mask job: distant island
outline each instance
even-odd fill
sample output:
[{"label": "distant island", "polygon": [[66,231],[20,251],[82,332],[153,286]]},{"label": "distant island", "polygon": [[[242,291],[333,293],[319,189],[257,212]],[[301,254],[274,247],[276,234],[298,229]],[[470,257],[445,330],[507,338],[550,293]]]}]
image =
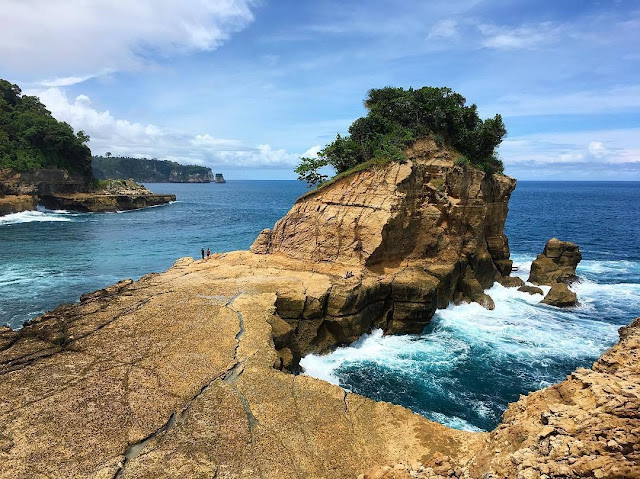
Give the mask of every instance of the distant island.
[{"label": "distant island", "polygon": [[[138,182],[159,183],[198,183],[225,182],[220,173],[214,177],[211,168],[194,165],[183,165],[173,161],[163,160],[111,156],[108,152],[106,156],[94,156],[92,161],[93,175],[96,179],[116,179],[131,178]],[[222,177],[222,181],[218,181],[218,176]]]}]

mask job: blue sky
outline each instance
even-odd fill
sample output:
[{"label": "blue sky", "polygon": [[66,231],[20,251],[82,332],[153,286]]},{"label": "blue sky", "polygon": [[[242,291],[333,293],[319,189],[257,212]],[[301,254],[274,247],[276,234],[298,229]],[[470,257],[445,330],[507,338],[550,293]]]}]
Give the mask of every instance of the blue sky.
[{"label": "blue sky", "polygon": [[640,180],[640,4],[639,0],[578,1],[502,0],[364,1],[142,0],[135,2],[60,0],[4,0],[0,28],[0,76],[21,85],[26,93],[39,95],[55,116],[90,134],[93,152],[153,157],[207,165],[231,178],[296,178],[292,170],[301,154],[312,154],[365,112],[361,102],[370,88],[386,86],[450,86],[478,106],[482,116],[503,115],[509,134],[499,151],[509,173],[519,179],[580,180]]}]

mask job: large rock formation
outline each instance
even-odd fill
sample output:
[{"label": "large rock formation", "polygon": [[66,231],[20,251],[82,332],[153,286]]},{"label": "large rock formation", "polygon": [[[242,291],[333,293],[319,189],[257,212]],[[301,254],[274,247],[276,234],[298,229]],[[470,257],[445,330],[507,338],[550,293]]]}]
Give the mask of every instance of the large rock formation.
[{"label": "large rock formation", "polygon": [[515,180],[453,165],[453,155],[424,142],[410,150],[409,161],[355,174],[301,199],[273,231],[263,233],[251,249],[262,254],[235,252],[195,262],[191,258],[179,260],[169,271],[122,283],[82,297],[78,304],[64,305],[15,331],[0,328],[0,477],[224,477],[228,478],[355,477],[374,466],[421,463],[452,476],[491,477],[536,477],[558,464],[576,468],[575,477],[586,472],[633,473],[637,456],[639,362],[637,324],[629,328],[615,355],[607,354],[594,371],[580,370],[567,382],[522,399],[508,410],[502,425],[491,434],[454,431],[399,407],[366,399],[314,378],[288,373],[303,353],[325,350],[356,338],[376,325],[389,333],[421,330],[437,307],[444,307],[452,300],[489,301],[482,288],[509,274],[508,244],[501,231]]},{"label": "large rock formation", "polygon": [[556,282],[570,282],[576,280],[576,268],[582,257],[577,244],[552,238],[547,242],[543,251],[532,263],[528,281],[535,284],[552,286]]},{"label": "large rock formation", "polygon": [[278,222],[272,230],[264,230],[250,248],[253,253],[280,255],[317,264],[341,264],[358,273],[352,278],[336,281],[326,290],[314,291],[301,287],[278,291],[277,312],[293,329],[291,346],[296,360],[305,351],[323,352],[338,344],[349,343],[376,326],[390,333],[419,333],[426,325],[437,308],[444,308],[451,302],[475,301],[489,309],[493,308],[493,300],[483,292],[496,281],[508,276],[511,271],[508,242],[503,232],[510,194],[515,187],[515,180],[502,175],[488,175],[472,167],[455,166],[456,153],[438,148],[432,140],[421,140],[408,150],[406,162],[359,172],[301,197],[288,214]]}]

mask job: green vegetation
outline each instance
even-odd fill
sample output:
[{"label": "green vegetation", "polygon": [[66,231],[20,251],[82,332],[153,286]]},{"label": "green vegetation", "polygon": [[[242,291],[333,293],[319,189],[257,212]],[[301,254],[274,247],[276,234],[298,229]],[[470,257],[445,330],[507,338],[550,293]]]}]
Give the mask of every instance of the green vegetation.
[{"label": "green vegetation", "polygon": [[213,176],[211,168],[193,165],[181,165],[175,162],[165,160],[118,157],[111,156],[111,152],[107,152],[106,157],[98,156],[93,157],[93,173],[96,179],[123,179],[131,178],[138,182],[188,182],[198,176],[201,181],[213,181]]},{"label": "green vegetation", "polygon": [[62,168],[90,176],[91,153],[86,144],[90,139],[82,130],[76,134],[70,125],[56,120],[36,96],[23,95],[19,87],[5,80],[0,79],[0,168],[12,168],[22,171],[50,167]]},{"label": "green vegetation", "polygon": [[432,137],[438,146],[450,147],[461,153],[465,159],[461,164],[473,164],[488,173],[502,172],[503,166],[494,151],[507,133],[500,115],[484,120],[479,117],[475,103],[467,107],[465,98],[449,88],[424,87],[416,90],[390,87],[370,90],[364,104],[368,111],[367,115],[354,121],[349,128],[349,136],[337,135],[336,140],[320,151],[317,158],[303,158],[295,170],[299,179],[313,185],[324,184],[328,177],[319,171],[322,167],[331,166],[336,170],[336,179],[352,172],[355,168],[359,170],[386,162],[405,160],[405,148],[419,138]]}]

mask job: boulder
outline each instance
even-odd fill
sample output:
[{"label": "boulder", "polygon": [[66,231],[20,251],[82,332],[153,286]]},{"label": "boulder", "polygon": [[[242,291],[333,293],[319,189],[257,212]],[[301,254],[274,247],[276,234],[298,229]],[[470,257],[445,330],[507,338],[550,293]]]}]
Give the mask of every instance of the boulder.
[{"label": "boulder", "polygon": [[521,278],[518,277],[507,276],[500,278],[498,281],[501,285],[508,288],[522,287],[526,284],[525,283]]},{"label": "boulder", "polygon": [[534,294],[538,294],[543,295],[544,293],[542,289],[538,287],[529,285],[524,285],[520,287],[519,286],[518,291],[527,293],[532,295]]},{"label": "boulder", "polygon": [[551,289],[541,302],[550,305],[560,307],[567,307],[576,306],[578,303],[576,293],[570,290],[565,283],[556,283],[552,285]]},{"label": "boulder", "polygon": [[557,282],[571,282],[577,279],[576,272],[576,268],[582,257],[577,244],[552,238],[547,243],[542,253],[533,261],[528,281],[535,284],[552,285]]}]

